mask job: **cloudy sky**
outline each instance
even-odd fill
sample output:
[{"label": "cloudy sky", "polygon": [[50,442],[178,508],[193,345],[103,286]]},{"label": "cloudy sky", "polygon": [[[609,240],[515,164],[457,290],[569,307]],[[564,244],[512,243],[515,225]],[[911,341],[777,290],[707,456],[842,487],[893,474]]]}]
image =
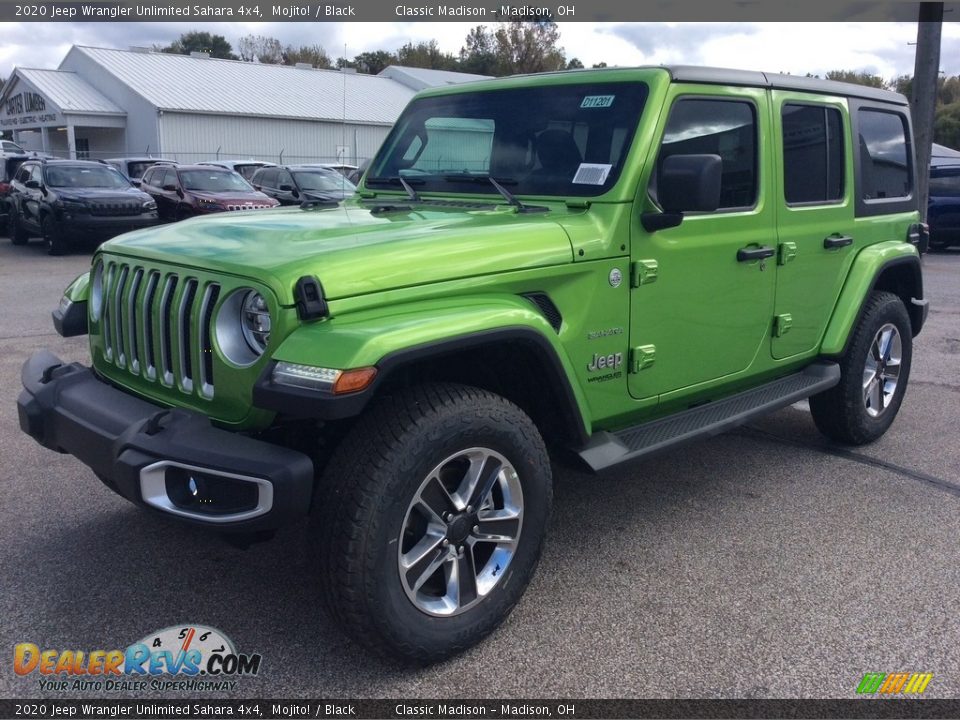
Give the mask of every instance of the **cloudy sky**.
[{"label": "cloudy sky", "polygon": [[[603,61],[612,66],[670,63],[697,64],[806,74],[822,74],[831,69],[863,70],[889,78],[913,71],[913,42],[917,36],[915,23],[687,23],[560,23],[561,41],[568,58],[577,57],[587,66]],[[221,34],[233,43],[246,34],[275,36],[284,44],[322,44],[331,56],[352,56],[368,50],[394,50],[409,41],[436,39],[443,50],[458,53],[473,23],[114,23],[0,23],[0,77],[8,77],[14,66],[56,68],[71,44],[124,48],[133,45],[167,44],[187,30],[199,29]],[[960,74],[960,23],[944,23],[941,68],[948,76]]]}]

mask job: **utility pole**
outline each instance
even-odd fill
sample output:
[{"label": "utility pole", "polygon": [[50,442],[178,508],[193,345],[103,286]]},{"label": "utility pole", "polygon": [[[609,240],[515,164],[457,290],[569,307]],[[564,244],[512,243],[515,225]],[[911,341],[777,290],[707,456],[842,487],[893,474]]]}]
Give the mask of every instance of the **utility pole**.
[{"label": "utility pole", "polygon": [[916,147],[916,160],[917,164],[915,183],[920,205],[921,220],[926,221],[929,178],[934,121],[939,75],[942,24],[944,9],[942,2],[920,2],[919,10],[914,76],[912,86],[911,108]]}]

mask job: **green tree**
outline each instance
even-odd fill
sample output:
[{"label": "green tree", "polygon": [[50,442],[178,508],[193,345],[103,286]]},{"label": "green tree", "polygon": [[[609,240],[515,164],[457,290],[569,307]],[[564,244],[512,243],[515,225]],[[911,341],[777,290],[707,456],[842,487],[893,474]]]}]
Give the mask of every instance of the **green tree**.
[{"label": "green tree", "polygon": [[327,69],[331,69],[333,65],[331,58],[322,46],[316,45],[302,45],[298,47],[287,45],[283,51],[283,60],[286,65],[294,65],[298,63],[308,63],[318,68]]},{"label": "green tree", "polygon": [[592,68],[604,68],[608,67],[607,63],[605,62],[601,62],[592,65]]},{"label": "green tree", "polygon": [[887,82],[880,76],[862,71],[840,70],[836,70],[827,72],[826,79],[850,83],[877,88],[887,88]]},{"label": "green tree", "polygon": [[396,64],[411,67],[416,67],[440,70],[454,70],[459,69],[457,59],[451,54],[442,51],[435,40],[417,42],[416,43],[408,42],[396,52]]},{"label": "green tree", "polygon": [[584,68],[583,63],[577,58],[572,58],[567,62],[566,69],[580,69]]},{"label": "green tree", "polygon": [[465,40],[465,45],[461,48],[459,58],[459,68],[462,72],[486,75],[497,75],[497,58],[494,39],[493,35],[486,26],[480,25],[470,31]]},{"label": "green tree", "polygon": [[355,56],[353,62],[353,66],[357,68],[361,72],[372,74],[377,74],[390,65],[398,64],[397,57],[393,54],[382,50],[377,51],[365,52]]},{"label": "green tree", "polygon": [[233,53],[233,48],[223,35],[214,35],[208,32],[192,31],[183,34],[168,46],[161,48],[161,52],[188,55],[193,51],[207,52],[214,58],[238,60],[238,56]]},{"label": "green tree", "polygon": [[517,21],[506,23],[500,23],[494,35],[498,75],[503,75],[546,72],[564,69],[566,65],[564,50],[558,46],[560,35],[556,22],[546,21],[526,22]]},{"label": "green tree", "polygon": [[935,116],[933,142],[955,149],[960,149],[960,101],[938,107]]},{"label": "green tree", "polygon": [[255,60],[262,63],[273,64],[282,64],[284,60],[283,49],[279,40],[275,38],[251,34],[241,38],[237,43],[237,49],[242,60],[250,62]]}]

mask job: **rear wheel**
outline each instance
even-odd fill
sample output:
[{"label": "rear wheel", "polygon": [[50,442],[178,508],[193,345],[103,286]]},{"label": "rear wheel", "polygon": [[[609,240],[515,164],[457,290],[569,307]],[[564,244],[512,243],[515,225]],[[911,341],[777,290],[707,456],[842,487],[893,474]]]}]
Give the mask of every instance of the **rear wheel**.
[{"label": "rear wheel", "polygon": [[833,440],[847,444],[860,445],[874,441],[884,434],[895,418],[902,402],[908,381],[912,356],[912,336],[910,319],[902,301],[897,295],[887,292],[874,292],[869,298],[845,354],[840,361],[841,381],[837,386],[810,398],[811,413],[819,430]]},{"label": "rear wheel", "polygon": [[41,225],[42,235],[47,244],[48,254],[54,256],[63,255],[68,251],[69,247],[61,229],[59,228],[52,215],[48,214],[43,217]]},{"label": "rear wheel", "polygon": [[483,639],[504,620],[525,589],[537,564],[552,497],[550,464],[538,430],[522,411],[504,398],[475,388],[443,384],[418,387],[382,398],[360,421],[333,455],[318,492],[312,533],[321,557],[325,598],[338,624],[366,646],[417,663],[433,662],[466,649]]}]

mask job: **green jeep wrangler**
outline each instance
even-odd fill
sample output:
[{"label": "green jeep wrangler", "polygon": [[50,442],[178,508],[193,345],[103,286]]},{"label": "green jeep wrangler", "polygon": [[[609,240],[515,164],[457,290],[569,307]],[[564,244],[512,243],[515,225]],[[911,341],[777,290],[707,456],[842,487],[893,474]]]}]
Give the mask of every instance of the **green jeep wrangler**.
[{"label": "green jeep wrangler", "polygon": [[372,162],[356,198],[338,205],[316,201],[271,212],[230,213],[127,234],[101,246],[88,272],[70,285],[52,319],[62,335],[88,334],[93,367],[63,363],[45,351],[26,361],[18,404],[21,428],[43,445],[78,457],[114,492],[153,511],[253,540],[309,515],[327,602],[337,621],[363,643],[416,662],[434,661],[469,647],[494,630],[520,598],[537,564],[552,502],[550,450],[570,454],[597,471],[719,432],[807,397],[817,428],[837,442],[862,445],[883,435],[898,413],[909,377],[912,342],[927,316],[918,251],[927,230],[919,221],[910,120],[906,99],[891,92],[807,78],[692,67],[650,67],[523,76],[423,91],[409,104]]}]

